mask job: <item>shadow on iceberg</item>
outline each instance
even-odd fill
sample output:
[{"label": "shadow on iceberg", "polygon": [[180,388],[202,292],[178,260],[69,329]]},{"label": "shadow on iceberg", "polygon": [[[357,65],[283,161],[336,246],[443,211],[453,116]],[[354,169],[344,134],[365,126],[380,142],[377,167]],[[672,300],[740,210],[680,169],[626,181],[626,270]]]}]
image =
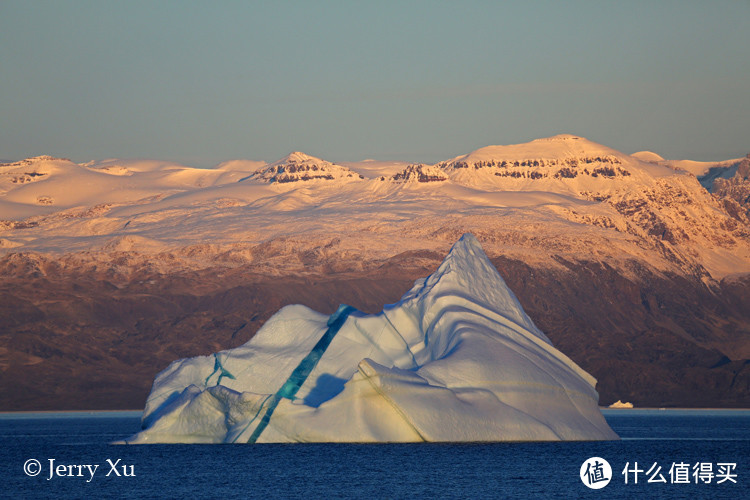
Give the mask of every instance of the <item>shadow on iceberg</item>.
[{"label": "shadow on iceberg", "polygon": [[398,303],[386,306],[380,314],[367,315],[345,305],[329,317],[297,304],[282,308],[243,346],[214,354],[176,361],[156,377],[144,411],[143,430],[125,441],[131,443],[197,442],[208,443],[313,442],[518,441],[593,440],[617,439],[600,412],[594,378],[554,347],[546,336],[534,325],[472,235],[466,234],[457,242],[434,274],[417,281]]}]

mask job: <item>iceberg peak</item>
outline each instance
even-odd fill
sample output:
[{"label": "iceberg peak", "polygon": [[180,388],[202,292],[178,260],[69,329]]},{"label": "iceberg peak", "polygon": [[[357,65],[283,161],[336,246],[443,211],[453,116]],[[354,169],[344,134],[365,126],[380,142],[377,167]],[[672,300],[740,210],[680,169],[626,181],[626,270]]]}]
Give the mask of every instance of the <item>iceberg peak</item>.
[{"label": "iceberg peak", "polygon": [[430,303],[443,296],[460,297],[497,314],[505,317],[551,345],[549,339],[535,325],[525,312],[517,298],[488,258],[476,237],[470,233],[465,233],[452,247],[448,254],[435,272],[423,280],[418,280],[414,287],[402,299],[402,303],[417,300]]}]

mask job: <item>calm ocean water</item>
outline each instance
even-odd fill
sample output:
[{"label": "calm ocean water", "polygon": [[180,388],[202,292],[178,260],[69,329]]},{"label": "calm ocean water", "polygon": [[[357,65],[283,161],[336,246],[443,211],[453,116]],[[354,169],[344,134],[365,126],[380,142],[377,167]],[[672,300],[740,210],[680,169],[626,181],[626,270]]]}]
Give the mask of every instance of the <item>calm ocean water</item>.
[{"label": "calm ocean water", "polygon": [[[0,415],[0,498],[181,498],[197,496],[204,498],[547,498],[750,498],[750,410],[605,410],[605,417],[623,440],[611,442],[452,444],[415,444],[175,445],[113,446],[109,442],[126,437],[139,430],[139,412]],[[585,486],[579,476],[582,463],[592,457],[601,457],[611,465],[611,482],[598,491]],[[621,474],[627,463],[629,470],[642,469],[634,485],[634,473]],[[99,465],[92,478],[88,468],[76,466]],[[50,478],[50,459],[59,475]],[[647,482],[650,478],[666,482]]]}]

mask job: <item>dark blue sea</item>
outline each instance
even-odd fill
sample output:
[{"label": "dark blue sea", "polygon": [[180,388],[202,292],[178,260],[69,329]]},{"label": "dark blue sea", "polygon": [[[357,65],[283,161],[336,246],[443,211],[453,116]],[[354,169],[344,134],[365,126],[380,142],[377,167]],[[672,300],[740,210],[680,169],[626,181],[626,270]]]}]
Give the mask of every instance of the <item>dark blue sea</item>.
[{"label": "dark blue sea", "polygon": [[[137,432],[140,426],[139,412],[24,414],[0,414],[0,498],[218,498],[553,498],[750,498],[750,410],[604,410],[606,418],[622,440],[609,442],[422,444],[165,445],[120,446],[108,444]],[[582,465],[593,456],[608,461],[612,474],[603,473],[603,466],[590,467],[584,477],[589,484],[600,485],[609,480],[601,489],[589,489],[581,478]]]}]

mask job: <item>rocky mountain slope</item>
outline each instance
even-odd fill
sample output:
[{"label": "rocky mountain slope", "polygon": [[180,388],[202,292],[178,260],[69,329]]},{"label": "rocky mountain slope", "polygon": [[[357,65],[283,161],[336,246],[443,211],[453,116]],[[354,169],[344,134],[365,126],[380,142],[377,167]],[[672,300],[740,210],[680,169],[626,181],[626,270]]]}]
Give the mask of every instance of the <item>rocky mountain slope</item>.
[{"label": "rocky mountain slope", "polygon": [[724,204],[725,209],[736,218],[740,219],[746,222],[750,219],[750,155],[749,155],[736,164],[736,171],[732,177],[716,179],[712,185],[711,190]]},{"label": "rocky mountain slope", "polygon": [[563,135],[512,146],[492,146],[433,165],[335,164],[296,152],[272,164],[244,161],[228,162],[215,169],[196,169],[162,162],[109,160],[81,165],[47,156],[0,166],[0,368],[3,374],[0,403],[6,409],[99,408],[141,407],[152,378],[172,360],[236,346],[249,339],[271,312],[288,303],[302,303],[321,311],[333,311],[342,302],[372,313],[400,297],[416,278],[432,273],[451,244],[467,231],[475,234],[532,319],[564,353],[598,378],[602,405],[625,398],[639,406],[750,406],[750,223],[739,188],[707,191],[691,173],[648,155],[630,156],[577,136]]}]

